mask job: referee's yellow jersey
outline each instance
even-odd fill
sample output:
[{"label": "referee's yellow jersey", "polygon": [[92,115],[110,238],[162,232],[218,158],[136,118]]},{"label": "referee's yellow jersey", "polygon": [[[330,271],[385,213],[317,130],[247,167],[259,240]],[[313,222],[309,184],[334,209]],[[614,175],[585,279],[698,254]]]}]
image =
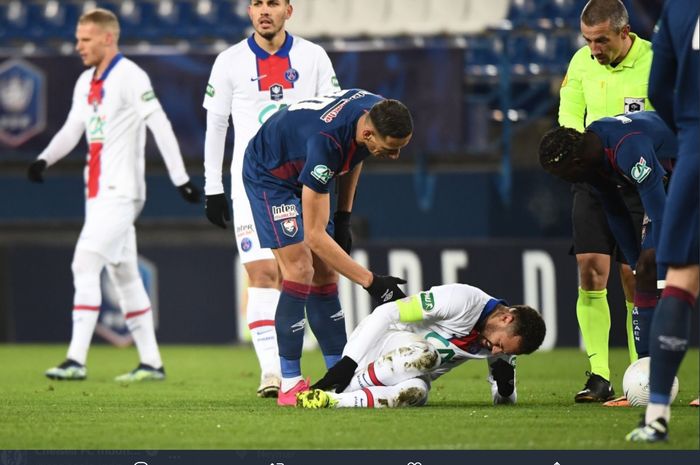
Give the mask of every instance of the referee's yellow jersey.
[{"label": "referee's yellow jersey", "polygon": [[653,110],[647,95],[648,81],[652,60],[651,43],[631,33],[633,43],[625,58],[615,67],[599,64],[597,60],[591,57],[589,46],[585,46],[576,52],[570,62],[560,90],[559,125],[582,131],[590,123],[600,118],[638,111]]}]

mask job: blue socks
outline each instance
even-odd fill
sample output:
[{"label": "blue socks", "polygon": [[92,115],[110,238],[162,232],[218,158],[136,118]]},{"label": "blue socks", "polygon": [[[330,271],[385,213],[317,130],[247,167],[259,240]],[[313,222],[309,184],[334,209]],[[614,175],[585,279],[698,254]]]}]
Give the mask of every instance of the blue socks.
[{"label": "blue socks", "polygon": [[691,313],[695,305],[696,298],[685,290],[667,285],[662,294],[662,297],[657,307],[651,328],[650,341],[651,366],[650,379],[650,403],[668,405],[673,381],[687,349],[691,328]]},{"label": "blue socks", "polygon": [[282,378],[290,378],[301,376],[301,367],[300,363],[303,346],[304,330],[306,325],[305,312],[306,303],[309,293],[309,286],[307,285],[284,280],[282,284],[282,288],[275,316],[275,327],[277,335]]},{"label": "blue socks", "polygon": [[654,311],[658,301],[656,292],[646,292],[637,290],[635,293],[634,302],[635,306],[632,312],[632,318],[635,346],[638,358],[649,357],[649,339]]},{"label": "blue socks", "polygon": [[337,283],[323,286],[311,286],[306,308],[309,324],[322,350],[327,370],[336,364],[342,357],[342,352],[347,341],[344,316],[338,296]]}]

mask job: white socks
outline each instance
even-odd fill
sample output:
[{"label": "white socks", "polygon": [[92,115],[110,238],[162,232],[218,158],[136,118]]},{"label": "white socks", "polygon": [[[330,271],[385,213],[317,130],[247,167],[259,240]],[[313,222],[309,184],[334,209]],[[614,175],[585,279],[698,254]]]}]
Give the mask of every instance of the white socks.
[{"label": "white socks", "polygon": [[275,313],[280,294],[279,290],[271,288],[257,288],[249,287],[248,292],[248,302],[246,312],[248,326],[263,375],[275,375],[280,376],[280,365],[275,325]]}]

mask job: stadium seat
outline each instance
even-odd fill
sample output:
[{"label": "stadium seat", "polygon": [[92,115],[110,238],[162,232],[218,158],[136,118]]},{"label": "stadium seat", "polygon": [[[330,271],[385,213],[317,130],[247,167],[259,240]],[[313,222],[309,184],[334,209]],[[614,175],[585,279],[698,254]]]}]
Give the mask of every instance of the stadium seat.
[{"label": "stadium seat", "polygon": [[[342,37],[386,36],[385,30],[387,21],[390,16],[390,4],[389,0],[353,0],[349,5],[348,17],[339,25],[340,29],[339,32]],[[372,15],[367,13],[372,11]]]},{"label": "stadium seat", "polygon": [[432,0],[389,0],[387,15],[385,22],[381,31],[378,35],[386,36],[399,35],[408,35],[421,36],[437,34],[437,29],[431,18],[432,8]]},{"label": "stadium seat", "polygon": [[299,8],[296,14],[301,13],[296,19],[294,14],[289,22],[289,30],[303,37],[325,37],[342,35],[343,25],[337,18],[347,18],[349,14],[351,1],[343,0],[306,0],[304,1],[294,2],[294,6]]},{"label": "stadium seat", "polygon": [[458,1],[454,0],[449,2],[449,7],[445,7],[445,3],[439,0],[430,0],[433,5],[433,15],[432,20],[442,25],[442,31],[454,35],[460,35],[480,33],[491,27],[499,26],[507,17],[509,5],[509,0],[462,0]]}]

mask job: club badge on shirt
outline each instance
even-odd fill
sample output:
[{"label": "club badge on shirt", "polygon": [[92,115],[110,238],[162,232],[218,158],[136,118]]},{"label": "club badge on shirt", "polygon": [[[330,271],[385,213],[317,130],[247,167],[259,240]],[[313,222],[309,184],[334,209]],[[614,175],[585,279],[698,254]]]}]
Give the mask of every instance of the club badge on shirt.
[{"label": "club badge on shirt", "polygon": [[646,110],[645,109],[645,98],[625,97],[624,100],[624,113],[627,114]]},{"label": "club badge on shirt", "polygon": [[283,86],[279,84],[274,84],[269,87],[270,92],[270,96],[271,100],[276,101],[282,100],[284,97]]}]

